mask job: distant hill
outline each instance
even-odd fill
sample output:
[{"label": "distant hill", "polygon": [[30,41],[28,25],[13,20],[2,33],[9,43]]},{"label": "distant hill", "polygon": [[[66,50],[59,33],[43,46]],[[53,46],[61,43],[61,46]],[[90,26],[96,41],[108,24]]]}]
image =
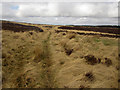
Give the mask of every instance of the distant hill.
[{"label": "distant hill", "polygon": [[2,21],[2,29],[5,30],[11,30],[15,32],[21,32],[35,30],[40,32],[44,32],[43,31],[41,28],[34,26],[24,25],[13,22],[7,21]]}]

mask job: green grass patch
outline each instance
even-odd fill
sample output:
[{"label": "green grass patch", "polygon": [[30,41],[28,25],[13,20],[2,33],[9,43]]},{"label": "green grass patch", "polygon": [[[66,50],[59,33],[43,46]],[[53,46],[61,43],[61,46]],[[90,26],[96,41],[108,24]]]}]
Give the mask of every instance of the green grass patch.
[{"label": "green grass patch", "polygon": [[94,42],[98,43],[101,42],[106,46],[117,46],[118,45],[118,41],[113,39],[103,38],[94,38]]},{"label": "green grass patch", "polygon": [[97,38],[94,38],[95,43],[96,42],[100,42],[101,40]]},{"label": "green grass patch", "polygon": [[118,45],[118,41],[117,40],[107,39],[101,39],[102,43],[106,46],[117,46]]}]

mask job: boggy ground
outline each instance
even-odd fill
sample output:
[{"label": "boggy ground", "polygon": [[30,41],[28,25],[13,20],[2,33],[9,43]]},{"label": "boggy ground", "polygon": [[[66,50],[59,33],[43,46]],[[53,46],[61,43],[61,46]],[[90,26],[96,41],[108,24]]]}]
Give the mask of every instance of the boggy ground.
[{"label": "boggy ground", "polygon": [[42,32],[38,32],[33,30],[29,31],[30,30],[23,32],[15,32],[11,30],[2,30],[2,79],[3,83],[2,87],[5,88],[118,88],[118,82],[120,81],[118,78],[118,72],[119,68],[118,63],[118,38],[100,37],[102,36],[96,35],[80,35],[76,33],[68,32],[59,32],[59,33],[55,31],[58,27],[59,26],[36,25],[32,25],[40,28],[44,31]]}]

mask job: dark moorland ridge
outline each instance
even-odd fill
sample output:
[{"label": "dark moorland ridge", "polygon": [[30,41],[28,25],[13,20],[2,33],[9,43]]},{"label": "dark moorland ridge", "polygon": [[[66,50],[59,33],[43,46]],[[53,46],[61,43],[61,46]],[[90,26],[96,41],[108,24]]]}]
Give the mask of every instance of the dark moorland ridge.
[{"label": "dark moorland ridge", "polygon": [[31,26],[19,24],[14,23],[7,21],[2,21],[2,29],[5,30],[10,30],[16,32],[22,32],[34,30],[39,32],[43,32],[43,30],[42,29],[35,26]]},{"label": "dark moorland ridge", "polygon": [[59,28],[59,29],[63,29],[76,30],[87,31],[91,31],[98,32],[107,33],[120,34],[120,30],[119,32],[120,27],[118,26],[113,27],[115,26],[107,26],[109,27],[105,26],[62,26],[60,27]]},{"label": "dark moorland ridge", "polygon": [[[100,32],[105,33],[107,34],[100,34],[92,33],[88,33],[76,32],[77,34],[82,35],[99,35],[105,37],[120,38],[120,34],[119,29],[120,27],[118,26],[76,26],[70,25],[62,26],[62,25],[57,28],[60,29],[74,30],[89,31]],[[40,28],[35,26],[25,25],[19,24],[9,21],[2,21],[1,23],[3,24],[0,24],[0,29],[2,27],[3,30],[10,30],[16,32],[21,32],[30,31],[34,30],[39,32],[43,32],[44,31]],[[68,32],[65,30],[55,30],[55,32],[59,33],[60,32]],[[110,35],[106,33],[111,33],[116,35]],[[52,28],[52,26],[46,26],[44,27],[48,27]]]},{"label": "dark moorland ridge", "polygon": [[[104,37],[116,38],[120,38],[120,35],[116,34],[115,35],[103,34],[90,33],[86,33],[78,32],[70,32],[73,33],[81,35],[98,35]],[[69,32],[66,30],[62,31],[64,30],[55,30],[56,33],[65,32]]]}]

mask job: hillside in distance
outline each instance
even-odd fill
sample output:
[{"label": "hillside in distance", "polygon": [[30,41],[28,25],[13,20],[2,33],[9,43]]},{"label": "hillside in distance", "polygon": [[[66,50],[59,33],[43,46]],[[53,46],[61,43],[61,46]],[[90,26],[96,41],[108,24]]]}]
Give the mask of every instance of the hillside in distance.
[{"label": "hillside in distance", "polygon": [[120,83],[120,79],[118,77],[118,72],[120,68],[119,64],[119,60],[120,56],[118,49],[118,41],[120,34],[118,31],[119,27],[103,27],[81,26],[72,26],[56,25],[34,24],[26,23],[22,23],[6,21],[2,21],[2,29],[0,32],[2,35],[2,77],[3,88],[76,88],[80,89],[85,88],[118,88],[118,84]]}]

